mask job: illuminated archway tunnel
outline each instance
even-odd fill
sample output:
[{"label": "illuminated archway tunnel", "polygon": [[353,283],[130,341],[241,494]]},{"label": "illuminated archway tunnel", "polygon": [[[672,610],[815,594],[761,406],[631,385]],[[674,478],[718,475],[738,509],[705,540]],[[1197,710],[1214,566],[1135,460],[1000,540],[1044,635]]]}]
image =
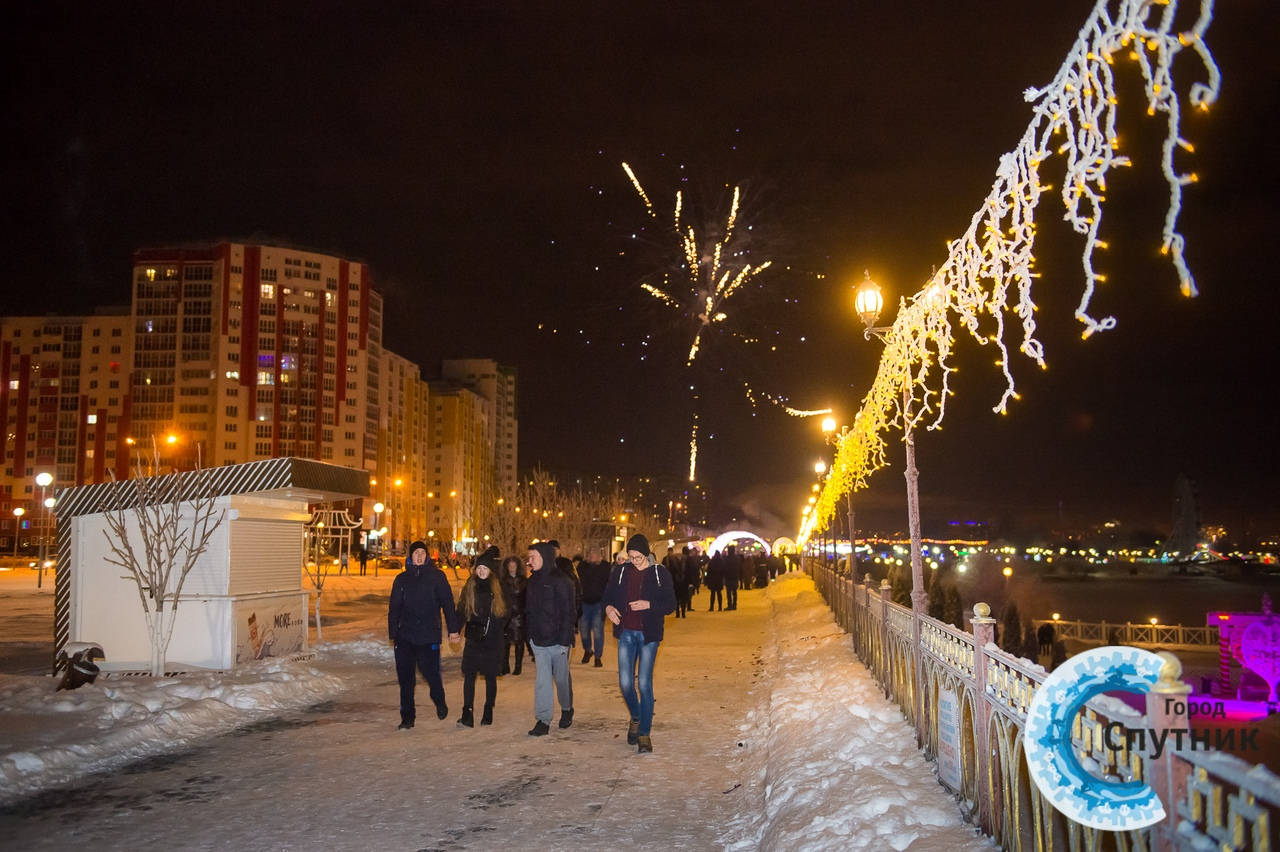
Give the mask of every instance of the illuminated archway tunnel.
[{"label": "illuminated archway tunnel", "polygon": [[771,548],[768,542],[753,533],[746,531],[730,531],[716,537],[707,550],[707,556],[713,556],[728,545],[736,541],[746,539],[754,540],[762,545],[767,555],[771,553]]}]

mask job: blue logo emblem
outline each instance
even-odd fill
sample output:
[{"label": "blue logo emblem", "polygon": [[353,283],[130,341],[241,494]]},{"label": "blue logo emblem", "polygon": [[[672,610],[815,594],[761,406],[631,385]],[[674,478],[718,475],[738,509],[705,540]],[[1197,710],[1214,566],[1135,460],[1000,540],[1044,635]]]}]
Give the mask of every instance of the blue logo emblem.
[{"label": "blue logo emblem", "polygon": [[1024,743],[1031,779],[1057,810],[1082,825],[1103,830],[1127,830],[1148,827],[1167,816],[1157,795],[1149,785],[1140,781],[1119,782],[1102,780],[1085,770],[1072,747],[1071,734],[1075,718],[1086,702],[1104,692],[1125,692],[1145,696],[1157,682],[1164,660],[1155,654],[1138,648],[1112,646],[1094,649],[1075,656],[1050,674],[1033,696],[1024,733]]}]

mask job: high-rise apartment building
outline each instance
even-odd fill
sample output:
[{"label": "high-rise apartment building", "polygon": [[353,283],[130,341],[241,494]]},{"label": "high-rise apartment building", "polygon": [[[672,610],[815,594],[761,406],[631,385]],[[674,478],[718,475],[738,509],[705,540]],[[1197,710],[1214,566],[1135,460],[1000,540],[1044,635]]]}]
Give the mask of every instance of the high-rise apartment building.
[{"label": "high-rise apartment building", "polygon": [[388,540],[409,541],[426,538],[430,499],[435,497],[428,470],[431,458],[431,423],[429,387],[421,378],[419,365],[389,351],[383,352],[381,371],[380,424],[377,437],[378,454],[371,494],[374,501],[384,505],[383,513],[374,512],[372,506],[366,506],[367,526],[371,529],[386,527]]},{"label": "high-rise apartment building", "polygon": [[[4,417],[4,461],[0,483],[0,547],[14,548],[13,534],[20,534],[22,545],[32,543],[41,530],[44,512],[35,478],[45,472],[54,478],[47,490],[104,480],[110,475],[126,479],[129,474],[129,427],[133,338],[128,308],[106,309],[92,316],[0,318],[0,417]],[[14,508],[23,508],[22,518],[15,518]]]},{"label": "high-rise apartment building", "polygon": [[485,534],[483,528],[489,516],[488,509],[498,497],[493,465],[494,457],[491,440],[492,406],[486,399],[468,388],[449,382],[430,382],[432,457],[429,478],[435,496],[429,503],[428,521],[436,531],[449,530],[455,544],[463,552],[479,545]]},{"label": "high-rise apartment building", "polygon": [[377,454],[382,302],[366,265],[303,250],[222,242],[208,248],[146,249],[135,252],[133,265],[134,403],[131,433],[140,443],[175,435],[174,454],[187,463],[199,452],[206,465],[221,465],[279,456],[307,457],[363,469],[373,469]]},{"label": "high-rise apartment building", "polygon": [[517,484],[518,453],[517,374],[515,368],[499,365],[496,361],[481,359],[457,359],[442,361],[441,379],[467,387],[491,404],[493,411],[488,438],[493,448],[493,462],[497,488],[500,493],[511,493]]},{"label": "high-rise apartment building", "polygon": [[[49,471],[57,487],[129,477],[133,461],[154,470],[153,451],[159,455],[159,467],[217,466],[281,456],[312,458],[371,472],[371,498],[360,507],[367,529],[387,528],[386,538],[402,543],[425,537],[464,553],[483,542],[486,507],[515,484],[517,430],[515,370],[487,360],[446,361],[443,381],[426,382],[418,365],[382,348],[382,300],[365,265],[310,251],[227,242],[204,247],[142,249],[133,254],[133,305],[84,317],[0,318],[0,414],[7,418],[4,476],[0,480],[0,547],[12,547],[14,530],[21,526],[24,546],[32,542],[30,526],[40,515],[34,476]],[[24,520],[15,524],[14,507],[25,508]]]}]

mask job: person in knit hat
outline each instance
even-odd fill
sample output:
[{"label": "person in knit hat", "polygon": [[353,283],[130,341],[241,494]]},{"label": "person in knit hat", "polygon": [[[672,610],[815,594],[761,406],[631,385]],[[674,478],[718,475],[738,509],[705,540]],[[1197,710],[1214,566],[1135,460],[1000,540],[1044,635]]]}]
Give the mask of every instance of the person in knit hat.
[{"label": "person in knit hat", "polygon": [[653,675],[658,647],[663,638],[665,617],[676,610],[676,601],[673,581],[666,567],[658,563],[649,552],[649,542],[643,535],[635,534],[627,542],[628,562],[615,566],[611,573],[602,601],[605,605],[605,614],[613,624],[618,651],[619,685],[630,714],[627,743],[638,747],[638,753],[652,753],[651,730],[654,707]]},{"label": "person in knit hat", "polygon": [[497,678],[500,672],[505,644],[505,628],[513,610],[497,572],[500,555],[498,547],[491,547],[475,559],[471,575],[462,589],[457,608],[459,617],[462,621],[465,641],[461,665],[463,677],[463,709],[458,725],[474,727],[473,709],[477,673],[485,677],[486,692],[481,725],[490,725],[497,694]]},{"label": "person in knit hat", "polygon": [[400,687],[401,730],[413,729],[416,715],[414,695],[416,680],[415,668],[419,670],[426,682],[439,719],[444,720],[448,714],[440,667],[441,613],[447,624],[449,643],[456,644],[459,640],[460,624],[448,579],[428,556],[427,545],[421,541],[415,541],[410,547],[404,571],[394,579],[391,590],[388,619],[389,638],[393,644],[397,675]]}]

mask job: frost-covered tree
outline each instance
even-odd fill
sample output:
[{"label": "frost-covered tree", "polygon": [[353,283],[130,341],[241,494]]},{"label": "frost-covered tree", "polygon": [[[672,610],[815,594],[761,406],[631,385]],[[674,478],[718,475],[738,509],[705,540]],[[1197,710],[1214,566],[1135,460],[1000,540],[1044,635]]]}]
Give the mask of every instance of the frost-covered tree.
[{"label": "frost-covered tree", "polygon": [[[151,642],[151,675],[162,676],[185,580],[207,548],[211,538],[225,518],[225,511],[217,509],[212,471],[203,469],[198,457],[195,469],[162,476],[147,476],[139,457],[132,480],[111,480],[100,508],[107,524],[103,531],[111,553],[104,560],[125,570],[136,584]],[[151,470],[160,469],[160,453],[153,443]]]}]

